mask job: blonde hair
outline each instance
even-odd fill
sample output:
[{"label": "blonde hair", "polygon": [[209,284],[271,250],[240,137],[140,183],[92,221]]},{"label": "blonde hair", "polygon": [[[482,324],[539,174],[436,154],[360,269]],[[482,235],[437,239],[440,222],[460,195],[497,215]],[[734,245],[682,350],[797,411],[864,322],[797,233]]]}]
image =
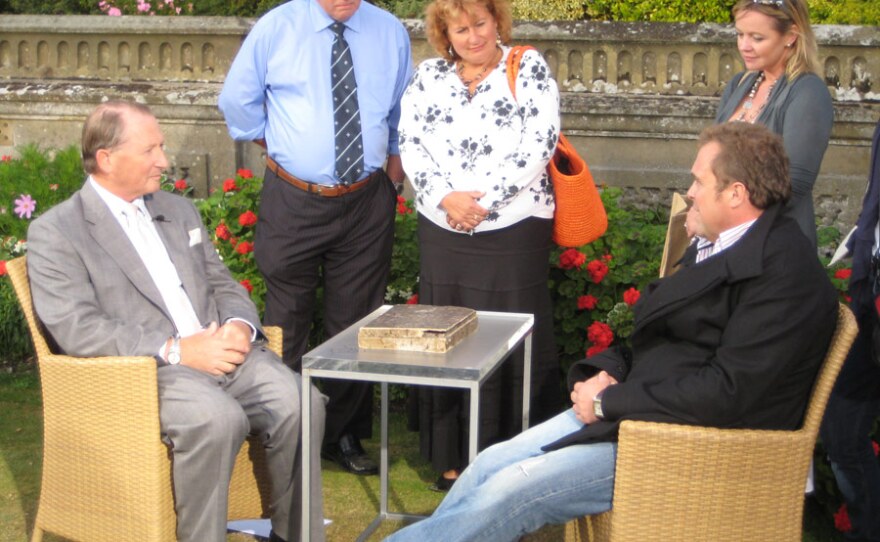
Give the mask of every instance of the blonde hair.
[{"label": "blonde hair", "polygon": [[458,57],[452,48],[447,34],[449,21],[459,17],[463,14],[473,15],[475,8],[479,6],[484,7],[494,18],[501,43],[506,45],[510,43],[512,31],[512,14],[509,0],[435,0],[427,6],[425,15],[426,33],[428,41],[442,58],[453,63]]},{"label": "blonde hair", "polygon": [[797,38],[793,44],[793,50],[786,63],[786,75],[790,81],[805,73],[814,73],[821,76],[821,71],[816,40],[810,24],[808,7],[805,0],[780,0],[779,4],[770,1],[764,2],[753,0],[738,0],[732,11],[734,19],[748,11],[754,11],[772,18],[775,22],[775,29],[783,35],[792,30],[796,33]]}]

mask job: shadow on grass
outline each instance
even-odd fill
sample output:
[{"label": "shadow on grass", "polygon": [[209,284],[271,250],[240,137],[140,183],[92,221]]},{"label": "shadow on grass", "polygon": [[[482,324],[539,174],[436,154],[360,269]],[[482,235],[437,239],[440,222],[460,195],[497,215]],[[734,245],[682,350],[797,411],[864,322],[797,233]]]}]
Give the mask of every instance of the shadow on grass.
[{"label": "shadow on grass", "polygon": [[37,376],[33,369],[0,376],[0,460],[0,541],[27,541],[34,522],[39,494],[42,451],[42,424],[40,390]]}]

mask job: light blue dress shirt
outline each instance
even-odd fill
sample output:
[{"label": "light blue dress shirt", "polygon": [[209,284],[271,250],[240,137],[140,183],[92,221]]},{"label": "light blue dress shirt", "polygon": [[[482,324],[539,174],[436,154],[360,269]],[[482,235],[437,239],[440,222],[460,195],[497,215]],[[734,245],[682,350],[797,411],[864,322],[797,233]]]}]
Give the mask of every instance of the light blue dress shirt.
[{"label": "light blue dress shirt", "polygon": [[[292,175],[309,182],[325,185],[336,185],[332,97],[330,79],[330,56],[334,35],[329,26],[334,22],[315,0],[292,0],[266,13],[255,25],[245,40],[228,73],[219,100],[231,137],[236,140],[249,141],[262,138],[266,139],[269,155]],[[411,74],[412,66],[409,36],[402,24],[393,15],[363,1],[356,13],[346,22],[345,39],[349,44],[354,61],[364,145],[364,177],[382,166],[388,154],[399,154],[397,128],[400,115],[400,100]]]}]

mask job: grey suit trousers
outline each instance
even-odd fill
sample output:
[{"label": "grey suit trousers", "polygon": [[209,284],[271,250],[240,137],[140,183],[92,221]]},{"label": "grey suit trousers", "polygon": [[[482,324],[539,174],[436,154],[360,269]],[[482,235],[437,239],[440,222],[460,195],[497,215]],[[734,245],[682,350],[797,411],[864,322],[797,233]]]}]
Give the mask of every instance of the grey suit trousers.
[{"label": "grey suit trousers", "polygon": [[[218,378],[185,366],[163,366],[158,369],[160,420],[163,438],[171,447],[173,456],[172,471],[178,521],[177,534],[180,541],[226,541],[226,520],[229,482],[237,453],[247,435],[256,435],[265,447],[271,483],[272,531],[289,542],[299,540],[301,514],[305,504],[309,510],[312,529],[310,541],[324,541],[320,462],[315,461],[310,475],[314,481],[309,503],[301,503],[301,475],[300,423],[301,378],[262,345],[256,344],[245,362],[232,373]],[[319,457],[325,417],[325,396],[312,389],[312,457]]]}]

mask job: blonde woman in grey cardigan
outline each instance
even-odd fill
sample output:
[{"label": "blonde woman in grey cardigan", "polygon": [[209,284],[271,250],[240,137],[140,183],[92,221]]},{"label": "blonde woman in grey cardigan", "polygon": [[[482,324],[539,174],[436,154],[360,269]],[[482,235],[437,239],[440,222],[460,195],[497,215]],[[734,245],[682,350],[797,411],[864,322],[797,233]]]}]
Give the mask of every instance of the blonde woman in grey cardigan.
[{"label": "blonde woman in grey cardigan", "polygon": [[790,162],[792,194],[785,213],[796,220],[807,237],[816,245],[816,230],[812,192],[830,136],[833,118],[831,97],[823,80],[817,75],[820,69],[815,38],[810,26],[808,10],[805,0],[739,0],[733,8],[738,48],[746,69],[731,80],[724,89],[715,122],[737,121],[764,124],[782,137]]}]

